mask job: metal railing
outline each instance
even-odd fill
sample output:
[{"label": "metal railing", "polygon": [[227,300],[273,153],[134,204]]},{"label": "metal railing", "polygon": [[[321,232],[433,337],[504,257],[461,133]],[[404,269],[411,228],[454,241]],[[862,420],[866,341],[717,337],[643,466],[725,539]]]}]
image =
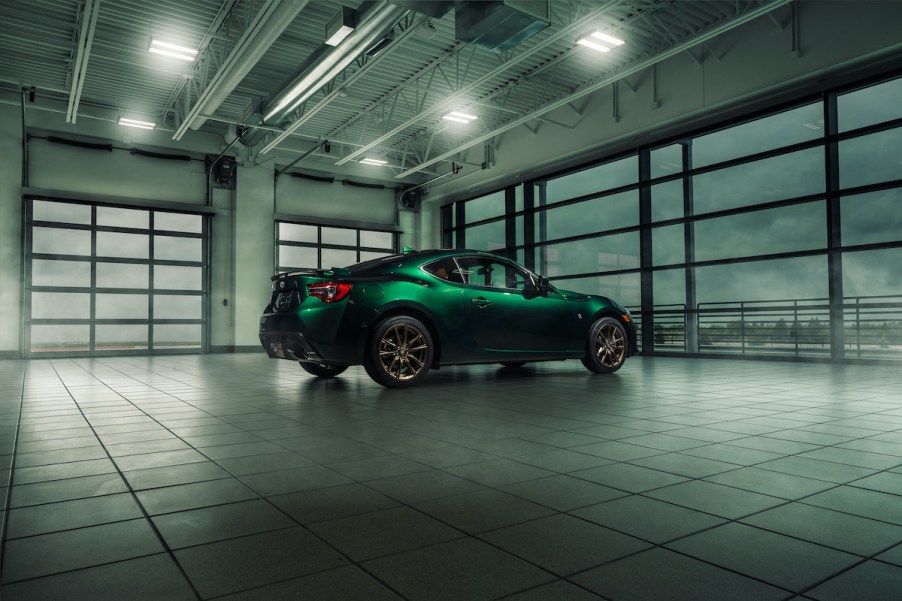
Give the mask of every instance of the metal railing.
[{"label": "metal railing", "polygon": [[[829,299],[828,298],[710,303],[701,303],[697,305],[699,352],[708,352],[805,356],[829,356],[831,352],[830,317]],[[902,358],[902,295],[846,297],[843,305],[844,353],[845,357]]]}]

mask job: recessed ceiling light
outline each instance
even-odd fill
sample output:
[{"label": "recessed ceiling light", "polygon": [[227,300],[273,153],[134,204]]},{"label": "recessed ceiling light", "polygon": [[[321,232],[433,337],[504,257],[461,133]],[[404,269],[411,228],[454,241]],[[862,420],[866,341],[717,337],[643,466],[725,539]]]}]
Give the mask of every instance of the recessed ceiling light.
[{"label": "recessed ceiling light", "polygon": [[198,50],[154,39],[150,43],[149,52],[183,60],[190,62],[196,59]]},{"label": "recessed ceiling light", "polygon": [[473,115],[460,112],[456,111],[452,111],[441,118],[447,120],[462,123],[469,123],[474,120],[478,119],[478,116]]},{"label": "recessed ceiling light", "polygon": [[368,157],[361,160],[360,163],[370,165],[383,166],[388,164],[388,161]]},{"label": "recessed ceiling light", "polygon": [[120,117],[117,123],[120,125],[139,128],[146,129],[155,129],[157,123],[132,119],[128,118]]},{"label": "recessed ceiling light", "polygon": [[611,50],[611,46],[620,46],[624,44],[624,40],[596,31],[581,38],[576,43],[594,49],[601,52],[607,52]]}]

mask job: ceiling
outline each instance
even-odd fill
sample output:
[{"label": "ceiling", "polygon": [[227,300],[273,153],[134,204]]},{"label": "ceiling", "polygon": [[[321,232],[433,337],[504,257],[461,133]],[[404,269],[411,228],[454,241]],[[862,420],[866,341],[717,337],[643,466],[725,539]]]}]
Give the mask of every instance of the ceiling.
[{"label": "ceiling", "polygon": [[[419,183],[460,168],[477,169],[492,158],[491,141],[509,129],[548,121],[569,129],[578,125],[587,95],[627,77],[681,51],[699,56],[707,40],[765,13],[779,26],[784,15],[776,10],[790,0],[549,0],[547,27],[502,52],[456,39],[455,19],[466,3],[431,0],[362,3],[356,0],[25,0],[0,2],[0,90],[19,94],[33,86],[40,101],[66,107],[68,121],[101,116],[113,120],[120,116],[151,121],[178,140],[196,128],[221,135],[227,144],[235,140],[238,126],[247,126],[248,158],[257,161],[275,159],[281,166],[300,158],[299,166],[325,172],[369,157],[387,161],[378,178]],[[383,39],[387,45],[373,56],[324,46],[326,25],[344,6],[357,10],[358,19],[383,12],[389,25],[371,40],[357,40],[357,50]],[[346,59],[327,74],[318,74],[320,86],[293,111],[267,118],[286,83],[303,68],[322,71],[330,52]],[[147,52],[152,39],[161,39],[199,50],[192,63]],[[605,54],[579,45],[576,40],[596,29],[626,41]],[[466,125],[441,118],[452,109],[479,117]],[[506,0],[513,7],[537,3]]]}]

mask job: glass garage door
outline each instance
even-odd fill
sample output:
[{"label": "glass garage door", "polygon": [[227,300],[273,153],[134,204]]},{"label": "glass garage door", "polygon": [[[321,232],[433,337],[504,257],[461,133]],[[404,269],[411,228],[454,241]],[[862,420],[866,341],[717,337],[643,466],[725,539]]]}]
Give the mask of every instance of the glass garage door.
[{"label": "glass garage door", "polygon": [[30,199],[25,202],[25,354],[32,357],[193,352],[206,352],[207,276],[207,220],[205,215],[162,210]]}]

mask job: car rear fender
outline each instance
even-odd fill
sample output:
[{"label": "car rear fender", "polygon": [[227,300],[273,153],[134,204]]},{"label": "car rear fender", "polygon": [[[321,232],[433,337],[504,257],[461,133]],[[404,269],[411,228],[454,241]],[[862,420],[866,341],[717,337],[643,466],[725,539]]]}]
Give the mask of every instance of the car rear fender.
[{"label": "car rear fender", "polygon": [[[400,315],[404,315],[412,317],[422,322],[427,328],[432,338],[435,347],[433,357],[433,364],[429,367],[438,367],[440,364],[442,344],[442,338],[436,326],[436,321],[430,310],[422,305],[407,303],[400,301],[385,306],[379,314],[378,318],[374,320],[373,325],[389,318]],[[371,327],[367,340],[365,353],[371,348],[372,334],[375,328]]]}]

